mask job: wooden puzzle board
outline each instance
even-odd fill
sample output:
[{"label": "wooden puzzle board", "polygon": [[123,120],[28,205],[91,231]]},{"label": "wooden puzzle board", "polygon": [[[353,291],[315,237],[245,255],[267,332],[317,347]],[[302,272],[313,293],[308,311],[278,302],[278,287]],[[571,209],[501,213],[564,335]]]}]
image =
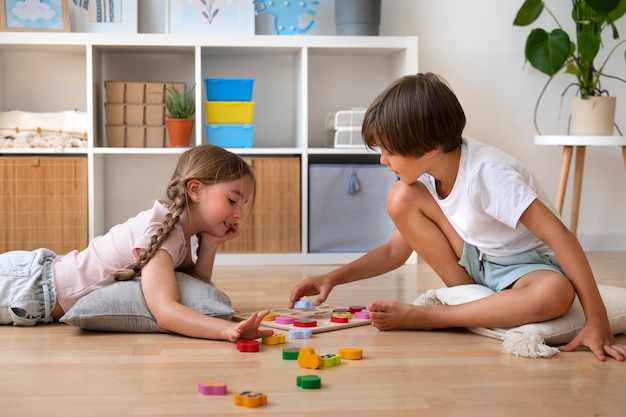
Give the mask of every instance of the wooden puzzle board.
[{"label": "wooden puzzle board", "polygon": [[[339,323],[331,322],[330,318],[334,309],[345,307],[322,304],[314,310],[305,310],[282,308],[278,308],[270,309],[270,314],[277,314],[281,316],[292,316],[301,319],[305,318],[317,321],[317,326],[308,328],[295,326],[290,324],[281,324],[274,321],[263,321],[262,326],[288,331],[292,329],[310,329],[313,333],[317,333],[338,330],[371,324],[371,319],[356,319],[353,314],[351,319],[346,323]],[[252,313],[235,313],[233,317],[234,321],[242,321],[248,318]]]}]

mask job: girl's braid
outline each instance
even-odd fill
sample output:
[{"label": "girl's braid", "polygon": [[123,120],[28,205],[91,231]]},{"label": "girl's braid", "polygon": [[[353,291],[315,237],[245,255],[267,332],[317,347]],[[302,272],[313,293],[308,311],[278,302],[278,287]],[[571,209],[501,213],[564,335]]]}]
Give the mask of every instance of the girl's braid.
[{"label": "girl's braid", "polygon": [[160,227],[151,238],[149,245],[140,251],[138,259],[133,268],[127,268],[118,270],[114,275],[115,279],[119,281],[123,281],[132,279],[139,274],[141,269],[154,255],[162,245],[169,235],[180,218],[186,207],[187,203],[185,189],[185,185],[177,181],[170,183],[167,191],[168,197],[172,203],[169,207],[170,212]]}]

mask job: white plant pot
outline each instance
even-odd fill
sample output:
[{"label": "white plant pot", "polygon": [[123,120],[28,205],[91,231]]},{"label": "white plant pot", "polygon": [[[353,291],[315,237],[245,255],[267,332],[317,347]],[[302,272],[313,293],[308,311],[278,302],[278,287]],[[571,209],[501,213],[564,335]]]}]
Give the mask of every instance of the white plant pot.
[{"label": "white plant pot", "polygon": [[583,99],[579,96],[574,96],[571,102],[571,116],[569,132],[570,135],[590,136],[612,136],[614,131],[614,126],[616,102],[616,97],[602,96]]}]

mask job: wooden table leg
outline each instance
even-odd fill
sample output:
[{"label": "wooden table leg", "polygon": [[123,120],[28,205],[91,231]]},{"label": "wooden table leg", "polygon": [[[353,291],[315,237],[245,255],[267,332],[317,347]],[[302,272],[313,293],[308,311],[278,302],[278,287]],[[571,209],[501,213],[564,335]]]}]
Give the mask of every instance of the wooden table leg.
[{"label": "wooden table leg", "polygon": [[623,157],[625,165],[626,165],[626,146],[624,146],[623,148],[622,146],[623,156]]},{"label": "wooden table leg", "polygon": [[575,236],[577,231],[579,212],[581,194],[584,164],[585,152],[586,146],[576,146],[576,154],[573,190],[572,202],[571,223],[570,229]]},{"label": "wooden table leg", "polygon": [[[556,198],[555,205],[557,210],[560,215],[562,212],[567,185],[572,156],[573,150],[573,146],[564,146],[563,149],[562,159]],[[626,149],[625,151],[625,164],[626,162]]]}]

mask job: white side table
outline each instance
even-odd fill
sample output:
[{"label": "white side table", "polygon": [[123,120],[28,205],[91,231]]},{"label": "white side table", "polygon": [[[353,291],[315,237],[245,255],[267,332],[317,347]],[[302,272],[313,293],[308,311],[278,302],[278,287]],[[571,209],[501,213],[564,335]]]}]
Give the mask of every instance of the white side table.
[{"label": "white side table", "polygon": [[577,231],[584,164],[585,151],[587,146],[617,146],[622,148],[623,155],[625,166],[626,164],[626,137],[620,136],[574,136],[564,135],[558,136],[544,135],[534,137],[534,143],[538,145],[544,145],[563,146],[563,151],[556,199],[555,204],[559,213],[562,213],[563,205],[574,147],[576,150],[576,156],[574,172],[574,176],[570,230],[576,235]]}]

